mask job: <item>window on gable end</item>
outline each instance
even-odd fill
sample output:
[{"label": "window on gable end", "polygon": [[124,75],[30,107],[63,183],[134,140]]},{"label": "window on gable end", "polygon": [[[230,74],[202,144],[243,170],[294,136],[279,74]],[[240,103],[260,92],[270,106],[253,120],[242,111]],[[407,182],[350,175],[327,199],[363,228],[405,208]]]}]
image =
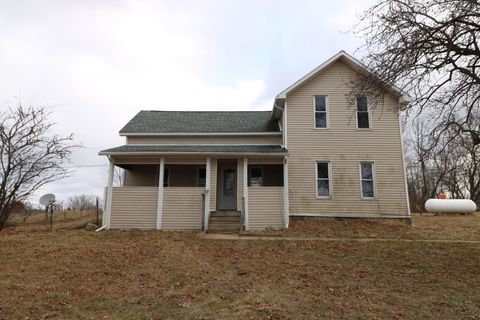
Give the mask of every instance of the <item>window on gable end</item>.
[{"label": "window on gable end", "polygon": [[368,104],[368,100],[366,96],[361,96],[357,97],[357,128],[370,128],[370,117]]},{"label": "window on gable end", "polygon": [[315,96],[314,99],[315,121],[315,128],[327,128],[328,124],[327,111],[327,97],[325,96]]}]

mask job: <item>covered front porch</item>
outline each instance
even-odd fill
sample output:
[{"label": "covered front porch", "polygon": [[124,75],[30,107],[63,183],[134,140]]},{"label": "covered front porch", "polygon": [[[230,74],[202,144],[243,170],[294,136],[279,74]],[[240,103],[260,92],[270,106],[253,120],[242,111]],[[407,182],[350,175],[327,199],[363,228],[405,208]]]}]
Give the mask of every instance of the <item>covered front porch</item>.
[{"label": "covered front porch", "polygon": [[[106,201],[106,206],[104,226],[108,229],[140,228],[146,229],[181,230],[195,229],[208,231],[211,218],[238,214],[240,229],[249,230],[272,228],[288,228],[288,169],[286,153],[280,154],[256,154],[252,155],[232,154],[206,154],[202,157],[198,155],[172,155],[164,154],[139,156],[135,154],[109,154],[110,163]],[[114,166],[124,169],[122,186],[113,187]]]}]

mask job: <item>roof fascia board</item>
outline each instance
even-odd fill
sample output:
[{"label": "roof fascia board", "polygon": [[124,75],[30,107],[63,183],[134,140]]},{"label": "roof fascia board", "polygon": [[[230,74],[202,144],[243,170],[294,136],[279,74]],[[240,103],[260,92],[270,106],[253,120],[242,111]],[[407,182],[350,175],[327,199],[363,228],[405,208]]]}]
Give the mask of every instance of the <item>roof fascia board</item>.
[{"label": "roof fascia board", "polygon": [[240,152],[99,152],[99,155],[116,156],[147,156],[170,155],[210,155],[233,156],[237,155],[246,156],[285,156],[289,153],[260,153],[244,152],[246,153]]},{"label": "roof fascia board", "polygon": [[217,133],[164,133],[149,133],[129,132],[120,132],[119,135],[122,136],[254,136],[258,135],[262,136],[279,135],[283,134],[279,131],[280,132],[250,132],[240,133],[242,132],[225,133],[221,132]]},{"label": "roof fascia board", "polygon": [[[358,72],[372,73],[363,63],[347,53],[342,50],[304,76],[298,80],[293,84],[281,92],[276,96],[276,100],[286,99],[287,94],[294,90],[310,79],[317,74],[325,69],[331,64],[341,58],[344,58],[348,65],[353,68]],[[405,102],[409,102],[411,99],[408,94],[395,85],[390,85],[391,89],[395,91],[401,95],[401,99]]]},{"label": "roof fascia board", "polygon": [[189,144],[144,144],[128,143],[130,144],[126,144],[126,146],[140,146],[145,147],[145,146],[149,147],[154,146],[219,146],[223,147],[228,146],[240,146],[238,145],[245,146],[279,146],[279,144],[264,144],[260,143],[252,144],[243,144],[245,143],[239,144],[193,144],[195,145]]}]

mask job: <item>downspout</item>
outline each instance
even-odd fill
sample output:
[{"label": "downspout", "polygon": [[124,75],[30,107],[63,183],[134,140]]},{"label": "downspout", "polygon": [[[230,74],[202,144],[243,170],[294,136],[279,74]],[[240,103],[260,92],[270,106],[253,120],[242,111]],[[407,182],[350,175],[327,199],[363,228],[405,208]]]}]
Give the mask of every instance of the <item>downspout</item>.
[{"label": "downspout", "polygon": [[98,232],[104,230],[105,230],[106,226],[104,225],[102,226],[94,231],[94,232]]},{"label": "downspout", "polygon": [[109,229],[110,225],[111,212],[112,204],[113,182],[114,169],[114,165],[112,161],[111,157],[109,157],[109,164],[108,181],[107,194],[106,205],[106,209],[104,213],[103,220],[103,226],[107,229]]},{"label": "downspout", "polygon": [[288,160],[286,155],[283,160],[283,171],[284,179],[283,196],[283,200],[284,220],[284,226],[287,230],[288,229],[289,225],[289,196],[288,175]]},{"label": "downspout", "polygon": [[244,208],[243,206],[244,216],[244,227],[245,231],[249,231],[249,211],[248,186],[248,158],[245,157],[243,160],[243,202]]},{"label": "downspout", "polygon": [[204,201],[204,211],[203,224],[203,228],[204,232],[208,232],[208,225],[210,213],[210,195],[211,173],[211,158],[207,156],[206,161],[206,173],[205,182]]}]

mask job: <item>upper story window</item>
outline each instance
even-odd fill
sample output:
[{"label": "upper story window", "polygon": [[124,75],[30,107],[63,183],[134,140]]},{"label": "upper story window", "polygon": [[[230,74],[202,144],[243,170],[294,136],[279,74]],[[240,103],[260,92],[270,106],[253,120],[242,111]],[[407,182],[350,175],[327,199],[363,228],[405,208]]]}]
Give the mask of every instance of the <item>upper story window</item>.
[{"label": "upper story window", "polygon": [[368,104],[368,100],[366,96],[361,96],[357,97],[357,128],[370,128],[370,118]]},{"label": "upper story window", "polygon": [[324,198],[329,198],[331,195],[331,191],[330,162],[317,162],[317,171],[317,197]]},{"label": "upper story window", "polygon": [[361,178],[361,188],[362,198],[374,198],[375,196],[374,179],[374,164],[371,162],[361,162],[360,164]]},{"label": "upper story window", "polygon": [[314,99],[315,121],[315,128],[327,128],[328,124],[327,113],[327,97],[325,96],[315,96]]}]

